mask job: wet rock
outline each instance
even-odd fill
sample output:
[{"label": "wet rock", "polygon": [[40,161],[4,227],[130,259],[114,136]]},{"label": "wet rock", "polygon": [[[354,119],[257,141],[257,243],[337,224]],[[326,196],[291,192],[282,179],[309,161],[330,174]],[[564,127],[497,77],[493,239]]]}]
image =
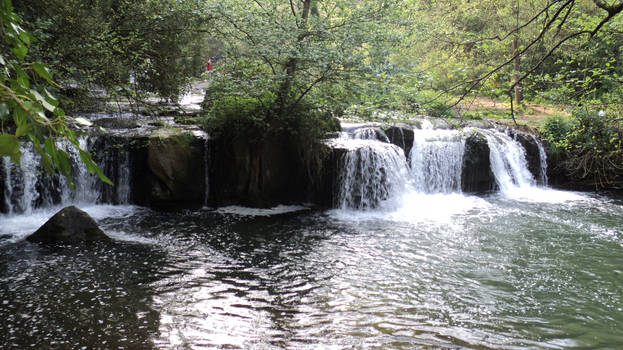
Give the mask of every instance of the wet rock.
[{"label": "wet rock", "polygon": [[215,138],[210,147],[211,160],[210,173],[210,201],[212,205],[221,206],[235,204],[240,204],[255,207],[270,207],[278,204],[300,202],[305,201],[306,179],[305,166],[302,151],[295,141],[286,135],[274,135],[259,142],[239,138],[235,140],[221,137]]},{"label": "wet rock", "polygon": [[462,192],[468,192],[483,193],[493,191],[497,189],[494,175],[491,170],[491,165],[489,156],[490,150],[486,139],[482,134],[475,132],[466,139],[462,170],[461,182]]},{"label": "wet rock", "polygon": [[185,207],[198,207],[203,204],[205,192],[205,140],[190,133],[186,133],[173,130],[160,130],[150,136],[147,148],[147,168],[149,176],[145,179],[150,185],[149,197],[148,201],[151,206],[158,207],[174,207],[178,205]]},{"label": "wet rock", "polygon": [[414,132],[411,127],[398,125],[396,126],[391,126],[385,130],[385,132],[390,142],[391,143],[403,149],[406,156],[409,157],[411,149],[412,149],[414,140]]},{"label": "wet rock", "polygon": [[107,129],[135,129],[140,127],[138,121],[133,119],[127,118],[117,118],[111,117],[109,118],[104,118],[98,119],[93,121],[93,124],[100,126]]},{"label": "wet rock", "polygon": [[98,242],[105,242],[111,240],[98,226],[94,220],[85,212],[74,206],[69,206],[59,211],[34,233],[26,238],[28,241],[44,243],[75,243]]}]

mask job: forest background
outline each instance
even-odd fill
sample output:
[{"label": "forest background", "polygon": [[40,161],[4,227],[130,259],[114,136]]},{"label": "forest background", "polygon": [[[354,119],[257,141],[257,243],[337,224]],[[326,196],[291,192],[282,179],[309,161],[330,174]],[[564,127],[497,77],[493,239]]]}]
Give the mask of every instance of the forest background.
[{"label": "forest background", "polygon": [[[511,124],[525,124],[541,133],[552,151],[563,159],[569,173],[578,179],[589,178],[599,187],[613,187],[622,184],[623,101],[622,20],[623,1],[605,0],[407,0],[403,1],[357,0],[162,0],[22,0],[15,2],[0,0],[0,154],[19,162],[19,141],[32,141],[46,169],[69,175],[68,155],[53,142],[61,137],[79,146],[75,126],[87,121],[69,116],[101,105],[102,100],[123,100],[140,103],[156,96],[175,102],[194,80],[210,80],[202,115],[196,119],[213,134],[250,140],[259,153],[265,140],[277,134],[295,138],[298,144],[307,145],[335,127],[334,117],[355,116],[360,119],[386,122],[407,121],[418,114],[458,121],[469,119],[493,119]],[[82,160],[106,181],[86,150],[81,150]],[[206,59],[213,58],[215,68],[208,74],[205,70]]]}]

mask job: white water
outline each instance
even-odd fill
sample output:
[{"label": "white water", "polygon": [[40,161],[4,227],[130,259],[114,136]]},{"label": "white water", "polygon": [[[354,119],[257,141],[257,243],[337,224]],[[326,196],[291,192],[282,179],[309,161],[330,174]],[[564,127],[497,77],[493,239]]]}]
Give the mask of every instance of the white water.
[{"label": "white water", "polygon": [[414,142],[409,156],[413,185],[416,191],[422,193],[449,193],[461,191],[461,176],[465,142],[461,137],[459,132],[454,130],[441,130],[423,129],[421,130],[414,130]]},{"label": "white water", "polygon": [[501,192],[506,193],[514,190],[517,188],[527,188],[536,186],[536,181],[528,169],[524,150],[520,143],[513,139],[505,133],[488,131],[483,133],[486,136],[490,150],[491,169],[494,175]]},{"label": "white water", "polygon": [[[2,200],[6,209],[7,214],[31,214],[39,208],[46,208],[61,205],[77,204],[84,206],[102,202],[104,186],[97,176],[90,173],[80,159],[79,151],[72,145],[66,142],[58,142],[57,148],[68,153],[71,166],[71,178],[74,185],[73,190],[66,178],[57,174],[47,174],[40,165],[41,156],[35,152],[31,145],[22,145],[20,149],[22,154],[19,165],[12,163],[8,157],[3,157],[2,164],[4,195]],[[107,188],[113,193],[114,199],[109,199],[119,204],[125,204],[129,202],[131,177],[130,168],[130,156],[128,150],[116,150],[107,149],[99,150],[101,154],[100,167],[112,180],[116,182],[114,188]],[[88,149],[89,143],[87,137],[79,139],[81,148]]]},{"label": "white water", "polygon": [[[341,209],[333,214],[339,217],[356,219],[389,218],[401,221],[439,220],[449,222],[450,217],[478,208],[486,207],[487,203],[478,197],[461,194],[461,179],[465,146],[465,133],[460,130],[437,130],[427,123],[423,123],[424,129],[414,129],[414,140],[408,164],[401,149],[380,141],[378,128],[362,127],[329,142],[329,143],[348,150],[342,160],[342,168],[339,178],[339,190],[336,207]],[[585,196],[571,192],[557,191],[536,184],[547,184],[545,152],[542,145],[535,139],[539,148],[540,164],[539,182],[529,171],[524,148],[519,142],[503,132],[492,130],[479,130],[486,138],[490,149],[489,158],[500,196],[513,200],[533,202],[560,203],[570,201],[586,200]]]},{"label": "white water", "polygon": [[534,141],[537,145],[539,150],[540,164],[540,182],[543,186],[547,186],[548,184],[547,169],[547,157],[543,144],[533,135],[531,135]]},{"label": "white water", "polygon": [[337,198],[337,206],[342,208],[371,209],[377,207],[380,202],[395,196],[407,182],[408,176],[406,159],[403,150],[394,145],[373,140],[343,140],[350,147],[343,158],[343,170],[339,176],[338,182],[340,186]]},{"label": "white water", "polygon": [[354,131],[353,138],[357,139],[370,140],[376,140],[384,142],[390,142],[387,136],[381,129],[373,127],[364,127]]}]

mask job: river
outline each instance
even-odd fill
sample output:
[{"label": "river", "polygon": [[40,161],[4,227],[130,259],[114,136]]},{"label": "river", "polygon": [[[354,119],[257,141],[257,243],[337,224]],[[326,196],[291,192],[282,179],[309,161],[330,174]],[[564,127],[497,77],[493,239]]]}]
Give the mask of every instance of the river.
[{"label": "river", "polygon": [[623,201],[600,195],[541,190],[530,199],[498,195],[484,196],[411,194],[399,210],[366,212],[349,210],[303,211],[270,216],[249,215],[244,209],[192,211],[172,214],[131,206],[93,206],[85,208],[116,241],[113,245],[89,247],[74,246],[44,247],[20,239],[39,225],[52,211],[38,211],[34,215],[6,217],[2,220],[0,254],[0,339],[3,349],[48,348],[79,349],[141,348],[344,349],[403,349],[425,346],[436,348],[615,348],[623,344],[623,232],[620,225]]},{"label": "river", "polygon": [[130,205],[95,204],[87,195],[74,198],[114,240],[113,244],[45,246],[23,240],[61,207],[48,206],[0,215],[0,349],[240,349],[516,349],[619,348],[623,342],[623,199],[612,195],[558,191],[539,184],[526,168],[523,152],[512,138],[490,131],[485,132],[491,146],[491,163],[499,191],[479,196],[460,192],[460,165],[465,141],[454,131],[433,132],[424,130],[414,143],[420,151],[411,151],[409,165],[398,147],[365,137],[345,136],[332,141],[352,148],[345,156],[336,209],[328,210],[281,206],[271,210],[230,207],[168,213]]}]

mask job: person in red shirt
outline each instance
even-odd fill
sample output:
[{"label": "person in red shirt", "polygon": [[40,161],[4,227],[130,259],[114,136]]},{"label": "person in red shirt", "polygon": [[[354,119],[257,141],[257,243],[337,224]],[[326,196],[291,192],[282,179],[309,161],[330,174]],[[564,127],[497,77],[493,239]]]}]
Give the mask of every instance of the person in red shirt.
[{"label": "person in red shirt", "polygon": [[206,70],[210,73],[213,67],[211,58],[209,59],[208,60],[206,64]]}]

